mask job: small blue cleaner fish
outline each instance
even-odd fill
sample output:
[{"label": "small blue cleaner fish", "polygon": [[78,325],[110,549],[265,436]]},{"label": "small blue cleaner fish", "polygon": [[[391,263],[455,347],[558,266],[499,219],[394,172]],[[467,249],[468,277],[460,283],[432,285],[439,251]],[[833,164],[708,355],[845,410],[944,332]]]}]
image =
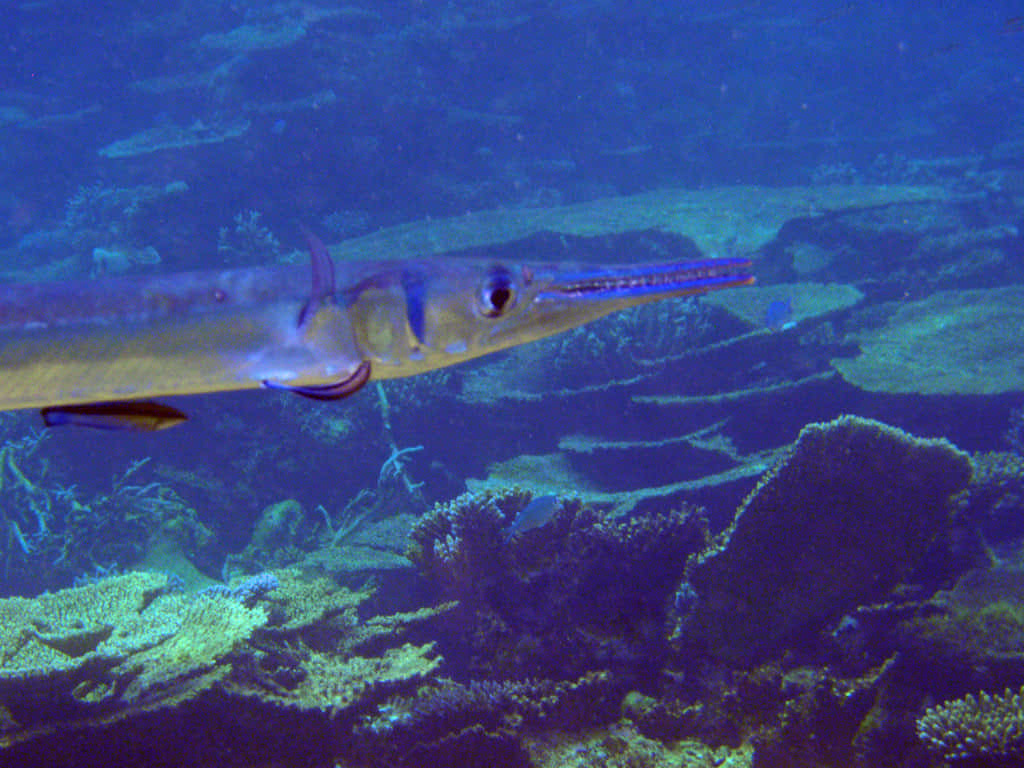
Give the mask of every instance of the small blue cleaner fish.
[{"label": "small blue cleaner fish", "polygon": [[544,526],[551,520],[561,507],[559,500],[555,495],[543,495],[532,499],[524,508],[520,510],[511,524],[504,529],[504,537],[506,541],[516,537],[530,530]]},{"label": "small blue cleaner fish", "polygon": [[773,331],[781,331],[794,327],[796,323],[793,319],[793,311],[791,299],[787,297],[786,299],[778,299],[770,302],[765,311],[764,322],[766,327]]}]

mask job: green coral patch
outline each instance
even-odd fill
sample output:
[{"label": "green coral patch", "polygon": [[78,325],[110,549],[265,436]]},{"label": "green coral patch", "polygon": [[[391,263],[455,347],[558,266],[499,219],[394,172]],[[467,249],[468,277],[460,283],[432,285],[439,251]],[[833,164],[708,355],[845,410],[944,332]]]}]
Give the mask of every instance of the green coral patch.
[{"label": "green coral patch", "polygon": [[383,253],[408,258],[511,241],[542,231],[588,236],[655,228],[688,236],[707,254],[748,253],[775,239],[783,224],[793,219],[847,209],[942,200],[949,196],[938,187],[883,185],[824,185],[803,187],[726,186],[700,190],[682,189],[660,189],[629,196],[611,197],[571,205],[542,208],[515,208],[476,212],[457,217],[412,222],[345,241],[331,248],[332,256],[339,259],[379,259]]},{"label": "green coral patch", "polygon": [[263,608],[247,608],[238,601],[219,595],[190,596],[168,593],[167,574],[134,573],[30,599],[11,598],[0,601],[0,708],[7,714],[0,723],[0,748],[48,732],[116,721],[141,712],[177,705],[207,689],[232,669],[219,662],[267,621]]},{"label": "green coral patch", "polygon": [[863,331],[855,335],[862,353],[854,358],[833,360],[832,364],[849,383],[869,391],[899,393],[985,395],[1024,391],[1024,347],[1021,343],[1021,329],[1024,325],[1024,287],[1011,286],[1002,288],[935,293],[924,300],[902,305],[883,326]]},{"label": "green coral patch", "polygon": [[763,326],[769,306],[774,302],[789,302],[792,314],[790,320],[795,323],[852,307],[863,299],[863,294],[854,286],[835,283],[800,282],[769,285],[760,285],[740,291],[726,291],[711,293],[703,298],[704,302],[723,308],[735,316],[754,326]]}]

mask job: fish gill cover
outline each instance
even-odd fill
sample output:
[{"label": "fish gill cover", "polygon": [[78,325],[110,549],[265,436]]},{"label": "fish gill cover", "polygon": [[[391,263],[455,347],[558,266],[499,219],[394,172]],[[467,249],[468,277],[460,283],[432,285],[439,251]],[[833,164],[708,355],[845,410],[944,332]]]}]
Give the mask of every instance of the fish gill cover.
[{"label": "fish gill cover", "polygon": [[[126,329],[88,312],[111,284],[73,282],[128,277],[144,292],[127,305],[190,311],[148,282],[156,275],[280,266],[310,293],[281,314],[313,337],[356,290],[325,291],[323,255],[312,281],[304,231],[324,241],[339,276],[350,262],[404,260],[417,266],[400,299],[405,325],[388,323],[385,265],[362,275],[358,290],[375,298],[355,332],[420,345],[439,311],[423,285],[442,255],[504,269],[500,307],[512,306],[539,266],[749,259],[756,285],[629,309],[544,341],[410,378],[372,381],[344,402],[315,402],[279,391],[172,398],[187,423],[157,435],[43,427],[36,413],[0,413],[0,765],[37,766],[745,766],[792,768],[1011,765],[1021,760],[1024,665],[1024,388],[1020,308],[1024,269],[1024,101],[1021,83],[1024,22],[1016,3],[737,3],[718,6],[621,0],[376,3],[10,0],[0,11],[0,315],[0,360],[9,361],[15,335],[84,315],[116,341]],[[236,300],[207,276],[190,282],[205,311]],[[48,355],[74,359],[81,338],[62,331]],[[210,341],[210,328],[181,340],[179,364]],[[133,345],[119,362],[148,361],[153,347]],[[31,297],[60,294],[65,306],[34,305]],[[26,283],[73,286],[51,294]]]}]

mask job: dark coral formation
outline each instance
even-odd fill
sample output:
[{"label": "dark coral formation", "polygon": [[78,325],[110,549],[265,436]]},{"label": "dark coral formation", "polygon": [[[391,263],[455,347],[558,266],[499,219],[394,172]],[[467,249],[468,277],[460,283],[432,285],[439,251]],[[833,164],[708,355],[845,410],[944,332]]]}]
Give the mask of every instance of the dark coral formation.
[{"label": "dark coral formation", "polygon": [[[713,542],[702,510],[693,506],[614,517],[573,497],[541,498],[522,488],[472,492],[436,507],[413,527],[409,555],[425,576],[409,611],[380,611],[393,601],[369,582],[356,589],[307,557],[303,565],[234,579],[198,595],[170,592],[168,576],[123,576],[148,586],[134,597],[102,597],[121,581],[104,579],[82,590],[81,618],[64,625],[47,606],[71,599],[65,595],[5,604],[11,630],[8,667],[36,647],[53,663],[26,676],[13,666],[0,694],[8,757],[30,762],[47,753],[59,763],[111,739],[136,739],[143,728],[194,729],[210,754],[228,755],[198,723],[219,723],[232,734],[229,760],[285,765],[298,760],[359,766],[477,765],[489,761],[519,767],[601,759],[608,765],[660,764],[689,738],[701,741],[694,761],[750,760],[761,768],[875,765],[896,750],[925,766],[928,752],[914,732],[914,719],[933,701],[981,688],[1000,689],[1024,671],[1019,647],[1024,613],[1007,595],[1020,581],[1013,567],[973,571],[952,588],[928,598],[935,575],[914,585],[934,546],[951,537],[955,509],[963,522],[975,519],[996,496],[971,488],[951,506],[946,497],[966,484],[971,468],[966,456],[945,442],[922,440],[877,422],[849,418],[808,428],[740,509],[728,534]],[[268,550],[296,516],[271,512],[263,546]],[[574,754],[551,734],[599,728]],[[263,734],[266,723],[310,735],[300,746]],[[925,716],[951,732],[949,708]],[[140,748],[132,759],[142,765],[155,759]],[[939,678],[945,682],[924,692],[920,681]],[[239,745],[250,737],[266,754]]]},{"label": "dark coral formation", "polygon": [[362,752],[371,757],[367,761],[370,766],[414,766],[423,764],[423,760],[444,761],[454,755],[479,755],[479,759],[495,759],[495,753],[505,755],[503,765],[527,764],[519,738],[530,729],[578,728],[608,717],[597,703],[606,699],[611,676],[606,672],[593,672],[574,680],[555,681],[531,679],[525,680],[473,681],[467,684],[442,678],[433,685],[421,687],[413,698],[392,698],[357,729]]},{"label": "dark coral formation", "polygon": [[695,598],[677,633],[682,644],[696,644],[713,656],[740,661],[770,657],[788,645],[812,642],[828,622],[863,603],[880,600],[912,573],[931,545],[950,528],[949,496],[967,485],[972,473],[968,457],[945,440],[923,440],[883,424],[857,417],[844,417],[827,424],[811,424],[804,428],[788,456],[765,476],[737,513],[734,523],[717,546],[692,561],[686,574]]},{"label": "dark coral formation", "polygon": [[663,626],[671,598],[688,556],[701,549],[707,541],[706,523],[701,510],[690,508],[612,520],[568,498],[547,525],[510,539],[501,532],[532,497],[527,491],[513,490],[464,494],[449,504],[439,505],[413,530],[410,557],[430,576],[461,601],[471,623],[467,643],[473,669],[491,674],[525,674],[564,679],[598,668],[613,668],[636,675],[665,653]]}]

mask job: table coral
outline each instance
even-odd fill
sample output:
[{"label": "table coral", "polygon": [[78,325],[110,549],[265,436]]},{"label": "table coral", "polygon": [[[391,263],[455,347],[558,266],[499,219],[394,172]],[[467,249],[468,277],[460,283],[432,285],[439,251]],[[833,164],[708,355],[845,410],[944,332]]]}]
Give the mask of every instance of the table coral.
[{"label": "table coral", "polygon": [[294,634],[332,620],[344,627],[354,627],[358,622],[355,609],[374,594],[374,588],[368,584],[358,591],[350,590],[323,576],[304,576],[296,569],[284,569],[274,572],[279,582],[268,599],[271,617],[266,631],[279,635]]},{"label": "table coral", "polygon": [[990,289],[937,292],[920,301],[899,304],[884,326],[867,328],[853,335],[861,348],[861,354],[853,358],[834,359],[831,363],[850,384],[874,392],[938,394],[972,394],[985,395],[1022,391],[1024,361],[1020,354],[1019,329],[1024,319],[1024,291],[1018,285]]},{"label": "table coral", "polygon": [[235,600],[220,596],[191,597],[169,591],[167,574],[133,573],[30,599],[12,598],[0,601],[0,707],[4,712],[0,748],[50,732],[116,721],[142,712],[176,705],[206,690],[232,669],[221,661],[267,619],[262,608],[248,608]]},{"label": "table coral", "polygon": [[806,425],[784,460],[764,477],[739,510],[732,525],[717,544],[690,563],[687,576],[695,598],[676,635],[683,645],[693,644],[719,658],[741,661],[768,657],[819,633],[826,623],[864,602],[881,598],[910,574],[930,545],[950,527],[949,495],[965,487],[972,473],[969,457],[944,440],[925,440],[875,421],[846,415],[830,423]]},{"label": "table coral", "polygon": [[367,706],[372,697],[381,700],[396,692],[409,690],[437,669],[443,660],[436,653],[434,642],[418,645],[411,643],[388,649],[378,656],[330,653],[313,649],[301,642],[259,653],[247,655],[234,676],[221,684],[228,693],[298,710],[317,710],[334,715],[357,704]]}]

